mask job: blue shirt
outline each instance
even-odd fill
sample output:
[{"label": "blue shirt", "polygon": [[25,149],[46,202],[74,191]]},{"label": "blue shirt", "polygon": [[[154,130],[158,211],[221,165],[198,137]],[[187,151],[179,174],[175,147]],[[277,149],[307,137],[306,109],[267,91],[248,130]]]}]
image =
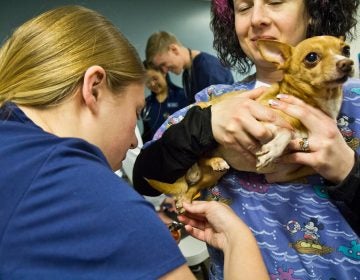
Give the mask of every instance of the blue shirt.
[{"label": "blue shirt", "polygon": [[12,105],[0,110],[0,275],[0,279],[145,279],[156,279],[185,263],[185,260],[165,225],[159,220],[151,205],[121,179],[113,173],[104,156],[98,148],[81,139],[71,138],[61,138],[45,132],[31,121],[18,107]]},{"label": "blue shirt", "polygon": [[168,96],[163,102],[159,103],[154,92],[146,98],[146,105],[143,111],[143,118],[144,130],[142,136],[144,142],[150,141],[157,130],[171,114],[188,105],[188,103],[183,89],[173,84],[168,79]]},{"label": "blue shirt", "polygon": [[196,94],[205,88],[212,85],[219,84],[233,84],[234,80],[230,69],[222,65],[218,58],[205,52],[202,52],[193,59],[190,71],[185,69],[182,76],[183,86],[190,105],[196,100],[194,98]]}]

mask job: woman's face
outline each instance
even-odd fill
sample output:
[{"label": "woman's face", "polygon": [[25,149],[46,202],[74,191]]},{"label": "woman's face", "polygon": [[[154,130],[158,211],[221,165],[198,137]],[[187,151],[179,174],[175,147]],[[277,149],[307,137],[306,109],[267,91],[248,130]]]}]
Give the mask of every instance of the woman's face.
[{"label": "woman's face", "polygon": [[145,103],[144,96],[144,84],[132,84],[121,90],[121,94],[113,94],[108,88],[107,91],[106,100],[102,103],[101,116],[99,124],[98,145],[105,155],[113,170],[117,170],[121,168],[122,162],[125,158],[128,149],[137,147],[138,143],[135,133],[135,128],[137,123],[137,119]]},{"label": "woman's face", "polygon": [[156,94],[163,92],[165,89],[166,91],[167,83],[165,78],[165,74],[162,73],[162,72],[152,69],[148,69],[146,72],[146,87],[151,91]]},{"label": "woman's face", "polygon": [[306,34],[309,18],[306,9],[304,0],[234,0],[235,26],[236,32],[241,48],[245,53],[254,63],[258,67],[269,65],[262,57],[256,45],[258,39],[267,39],[278,40],[294,46],[298,43],[306,38]]}]

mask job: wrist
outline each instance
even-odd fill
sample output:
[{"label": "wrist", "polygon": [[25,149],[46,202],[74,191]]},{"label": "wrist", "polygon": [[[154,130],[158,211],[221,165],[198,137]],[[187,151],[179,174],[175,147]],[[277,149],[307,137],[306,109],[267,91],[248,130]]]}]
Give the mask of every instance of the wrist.
[{"label": "wrist", "polygon": [[336,165],[334,169],[330,174],[332,174],[332,176],[328,178],[327,179],[337,184],[343,181],[351,172],[354,167],[356,159],[356,153],[349,147],[347,151],[348,156],[343,155],[342,158],[342,162]]},{"label": "wrist", "polygon": [[249,242],[249,240],[255,240],[255,239],[252,232],[251,231],[248,226],[241,222],[237,223],[233,223],[231,227],[231,229],[226,230],[225,233],[225,243],[223,247],[223,251],[225,254],[230,252],[235,249],[241,246],[244,246],[244,242],[245,243]]}]

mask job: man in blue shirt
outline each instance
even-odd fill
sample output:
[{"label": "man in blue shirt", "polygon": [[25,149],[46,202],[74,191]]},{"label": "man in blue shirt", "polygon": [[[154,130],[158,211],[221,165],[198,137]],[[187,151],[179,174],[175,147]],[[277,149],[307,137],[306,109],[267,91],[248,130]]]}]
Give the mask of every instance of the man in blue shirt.
[{"label": "man in blue shirt", "polygon": [[146,61],[162,70],[165,74],[169,71],[177,75],[182,74],[182,80],[184,89],[189,103],[193,103],[195,94],[207,87],[214,84],[233,84],[234,80],[230,69],[226,67],[214,56],[207,53],[185,47],[174,35],[164,31],[154,33],[148,38],[146,49]]}]

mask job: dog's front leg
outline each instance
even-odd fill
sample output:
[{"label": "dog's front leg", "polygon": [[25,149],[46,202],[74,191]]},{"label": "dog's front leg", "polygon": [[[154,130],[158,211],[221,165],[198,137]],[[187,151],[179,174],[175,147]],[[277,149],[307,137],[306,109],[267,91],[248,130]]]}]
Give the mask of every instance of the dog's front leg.
[{"label": "dog's front leg", "polygon": [[289,143],[292,137],[292,132],[285,128],[278,127],[272,124],[266,124],[266,128],[267,127],[273,132],[274,138],[270,141],[262,146],[260,150],[256,154],[257,158],[257,162],[256,166],[258,173],[264,168],[270,163],[280,156],[281,156],[283,152]]}]

